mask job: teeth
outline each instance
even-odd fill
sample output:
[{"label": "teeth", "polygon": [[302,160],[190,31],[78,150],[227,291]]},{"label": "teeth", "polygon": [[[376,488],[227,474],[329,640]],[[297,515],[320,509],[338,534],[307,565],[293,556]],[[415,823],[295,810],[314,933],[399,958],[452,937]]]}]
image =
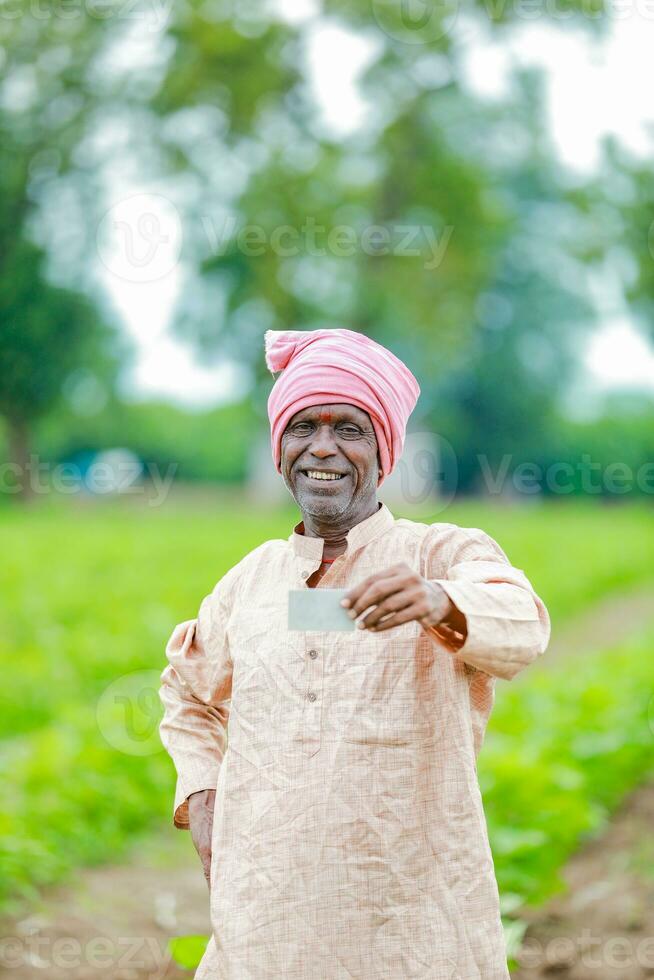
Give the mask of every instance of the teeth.
[{"label": "teeth", "polygon": [[319,471],[307,471],[308,476],[316,479],[329,480],[337,480],[341,478],[341,475],[334,474],[330,474]]}]

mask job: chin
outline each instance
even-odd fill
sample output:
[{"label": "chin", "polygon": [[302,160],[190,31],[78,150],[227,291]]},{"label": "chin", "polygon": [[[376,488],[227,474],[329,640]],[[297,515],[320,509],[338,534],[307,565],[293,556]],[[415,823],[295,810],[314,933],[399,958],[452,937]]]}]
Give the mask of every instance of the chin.
[{"label": "chin", "polygon": [[340,516],[348,507],[350,503],[350,498],[345,495],[337,497],[301,492],[294,496],[297,504],[303,512],[322,519]]}]

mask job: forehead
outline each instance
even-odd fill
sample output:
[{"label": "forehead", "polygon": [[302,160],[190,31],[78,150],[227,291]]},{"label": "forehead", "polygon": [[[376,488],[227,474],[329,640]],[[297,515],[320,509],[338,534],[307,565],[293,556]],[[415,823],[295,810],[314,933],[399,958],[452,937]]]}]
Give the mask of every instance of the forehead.
[{"label": "forehead", "polygon": [[370,419],[367,413],[356,406],[346,403],[326,403],[307,407],[296,413],[289,421],[288,425],[303,421],[319,421],[321,416],[329,416],[332,422],[347,420],[355,422],[361,425],[370,425]]}]

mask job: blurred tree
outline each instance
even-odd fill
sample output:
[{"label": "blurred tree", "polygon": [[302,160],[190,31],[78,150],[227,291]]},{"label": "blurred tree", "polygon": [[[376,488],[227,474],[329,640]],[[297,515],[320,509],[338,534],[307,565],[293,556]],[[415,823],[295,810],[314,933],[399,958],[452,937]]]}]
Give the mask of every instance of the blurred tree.
[{"label": "blurred tree", "polygon": [[654,177],[650,159],[635,158],[614,139],[607,139],[604,145],[604,169],[601,187],[593,187],[595,207],[600,213],[604,227],[612,233],[603,238],[604,253],[612,264],[621,281],[625,297],[641,328],[654,341]]},{"label": "blurred tree", "polygon": [[[553,151],[542,135],[540,78],[528,72],[516,78],[513,100],[478,120],[477,140],[493,165],[494,175],[512,219],[509,233],[497,249],[495,270],[475,299],[471,328],[456,360],[432,388],[433,416],[441,432],[460,450],[458,487],[464,490],[488,490],[488,473],[509,461],[509,473],[524,461],[539,464],[555,451],[562,399],[577,373],[585,333],[596,324],[596,313],[585,285],[585,268],[578,253],[589,232],[585,215],[566,188]],[[511,131],[517,139],[513,148],[508,144]]]},{"label": "blurred tree", "polygon": [[[606,319],[620,325],[628,323],[641,331],[644,338],[654,342],[654,179],[649,159],[634,154],[611,135],[604,138],[597,176],[570,190],[569,196],[574,203],[577,220],[575,250],[587,280],[592,280]],[[615,425],[611,419],[612,412],[607,407],[595,427],[590,423],[586,430],[596,457],[614,461],[629,459],[630,465],[638,458],[635,415],[626,412],[627,424],[623,423],[624,407],[629,401],[628,395],[619,395],[610,404],[615,414]],[[632,393],[643,421],[648,418],[652,430],[653,402],[636,390]],[[561,424],[562,442],[565,447],[569,441],[569,427]],[[651,447],[648,454],[641,451],[639,466],[645,466],[647,459],[652,460]]]},{"label": "blurred tree", "polygon": [[[37,7],[28,0],[17,0],[4,8],[0,20],[0,49],[2,53],[2,81],[0,87],[0,277],[5,275],[6,264],[12,262],[12,248],[21,248],[21,240],[41,237],[46,229],[37,219],[46,199],[57,198],[58,208],[51,218],[58,224],[66,259],[70,264],[86,254],[92,222],[83,219],[93,215],[99,188],[99,176],[91,165],[95,161],[89,146],[112,90],[102,60],[111,41],[126,25],[115,16],[95,15],[94,5],[80,5],[70,10],[58,5]],[[77,268],[78,281],[86,269]]]},{"label": "blurred tree", "polygon": [[257,422],[249,402],[233,403],[203,412],[187,410],[161,401],[128,403],[112,397],[99,411],[86,415],[74,412],[66,402],[42,419],[35,427],[34,443],[38,452],[48,459],[75,461],[90,457],[99,450],[124,447],[135,453],[146,467],[156,467],[162,475],[170,473],[182,481],[239,483],[245,480]]},{"label": "blurred tree", "polygon": [[[255,406],[262,416],[270,380],[261,354],[264,329],[348,325],[391,345],[415,370],[424,390],[413,424],[443,432],[454,444],[461,462],[459,487],[473,490],[479,452],[495,464],[507,452],[532,458],[534,441],[556,443],[557,401],[578,358],[580,331],[593,321],[581,269],[608,254],[592,231],[602,213],[597,199],[569,187],[546,140],[538,81],[528,74],[515,75],[505,100],[477,97],[462,66],[467,23],[500,33],[519,20],[519,8],[480,1],[464,12],[455,1],[425,7],[421,18],[390,0],[325,0],[305,22],[286,22],[272,3],[188,0],[166,11],[165,29],[148,42],[119,9],[78,8],[71,17],[55,9],[36,16],[30,3],[18,0],[0,24],[6,64],[0,102],[0,300],[15,318],[24,302],[20,351],[17,320],[7,331],[6,343],[26,379],[29,353],[37,357],[50,304],[71,340],[47,378],[37,369],[22,404],[51,406],[71,365],[106,360],[110,335],[88,308],[60,284],[88,289],[97,215],[121,160],[120,186],[128,187],[132,175],[171,176],[167,191],[185,217],[184,249],[188,278],[177,314],[177,329],[198,343],[206,357],[231,356],[252,366]],[[328,129],[312,90],[309,63],[317,28],[345,27],[368,45],[368,65],[359,82],[366,110],[357,129],[346,134]],[[589,30],[603,27],[585,0],[571,0],[568,7]],[[623,195],[613,209],[620,216],[629,202]],[[32,274],[33,297],[22,288]]]},{"label": "blurred tree", "polygon": [[88,241],[93,232],[93,215],[97,207],[99,176],[83,146],[91,140],[107,87],[101,85],[101,58],[115,32],[126,27],[116,19],[94,14],[95,8],[40,7],[18,0],[0,16],[0,56],[4,62],[0,98],[0,411],[7,419],[12,460],[23,468],[28,463],[30,423],[55,406],[69,373],[83,366],[94,369],[108,380],[117,354],[105,314],[83,293],[90,281]]},{"label": "blurred tree", "polygon": [[48,282],[43,273],[45,255],[31,243],[18,241],[11,250],[12,263],[0,280],[0,412],[7,421],[10,458],[21,470],[17,484],[27,496],[29,488],[28,473],[31,423],[55,407],[61,396],[64,383],[75,369],[93,367],[98,374],[106,376],[113,368],[112,352],[114,337],[91,302],[83,295],[55,286]]},{"label": "blurred tree", "polygon": [[[474,489],[480,452],[496,463],[508,451],[520,462],[536,437],[545,438],[580,348],[580,331],[592,323],[592,309],[580,278],[578,235],[586,234],[583,208],[569,192],[544,133],[542,103],[537,78],[527,73],[513,77],[510,99],[483,102],[471,94],[459,62],[458,39],[447,4],[430,6],[428,23],[404,24],[399,4],[325,3],[324,11],[350,21],[371,44],[370,63],[360,82],[369,111],[355,132],[343,136],[327,131],[307,80],[308,40],[321,19],[293,28],[250,6],[244,21],[241,8],[187,3],[177,12],[170,31],[176,46],[154,108],[163,115],[171,162],[184,169],[184,190],[193,186],[185,243],[194,281],[178,308],[177,327],[200,344],[207,356],[218,351],[249,362],[258,381],[254,399],[262,415],[270,383],[261,352],[264,329],[348,325],[387,343],[412,366],[424,389],[413,424],[447,433],[461,459],[459,488]],[[488,10],[482,3],[478,9],[500,30],[517,16],[510,4]],[[192,140],[179,124],[192,112],[196,122]],[[601,30],[600,20],[582,16],[579,23]]]}]

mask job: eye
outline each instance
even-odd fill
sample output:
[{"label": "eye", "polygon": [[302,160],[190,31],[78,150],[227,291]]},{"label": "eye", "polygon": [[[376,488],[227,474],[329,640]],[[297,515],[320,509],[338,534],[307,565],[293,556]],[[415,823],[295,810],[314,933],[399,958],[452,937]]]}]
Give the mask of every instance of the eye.
[{"label": "eye", "polygon": [[311,429],[311,424],[308,422],[299,422],[292,426],[291,431],[299,436],[307,434]]},{"label": "eye", "polygon": [[339,432],[348,437],[356,437],[360,435],[361,431],[357,425],[351,424],[346,424],[339,426]]}]

